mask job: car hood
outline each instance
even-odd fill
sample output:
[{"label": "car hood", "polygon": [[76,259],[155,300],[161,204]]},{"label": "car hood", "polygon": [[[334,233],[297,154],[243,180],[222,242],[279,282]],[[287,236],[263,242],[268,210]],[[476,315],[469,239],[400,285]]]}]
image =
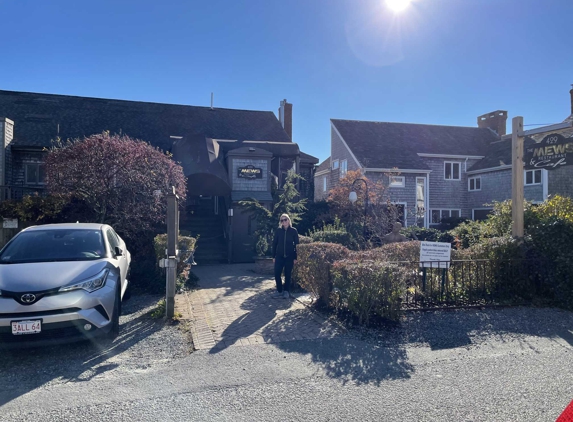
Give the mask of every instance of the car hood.
[{"label": "car hood", "polygon": [[49,290],[65,286],[77,282],[95,275],[104,268],[110,265],[106,259],[91,261],[44,262],[34,263],[6,264],[0,265],[0,290],[4,290],[14,292],[31,292]]}]

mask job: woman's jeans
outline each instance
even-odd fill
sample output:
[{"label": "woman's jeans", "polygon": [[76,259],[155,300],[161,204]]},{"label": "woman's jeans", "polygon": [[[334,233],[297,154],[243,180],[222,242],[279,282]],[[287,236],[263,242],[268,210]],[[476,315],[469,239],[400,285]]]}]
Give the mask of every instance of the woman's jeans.
[{"label": "woman's jeans", "polygon": [[[275,258],[274,271],[277,290],[279,292],[287,291],[288,292],[290,291],[291,275],[294,263],[293,258],[289,257],[285,258],[281,256]],[[285,278],[284,289],[282,284],[281,275],[284,267]]]}]

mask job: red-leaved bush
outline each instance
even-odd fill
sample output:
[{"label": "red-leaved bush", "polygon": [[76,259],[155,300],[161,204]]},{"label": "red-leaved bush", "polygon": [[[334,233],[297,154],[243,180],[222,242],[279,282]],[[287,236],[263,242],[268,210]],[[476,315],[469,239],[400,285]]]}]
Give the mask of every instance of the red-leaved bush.
[{"label": "red-leaved bush", "polygon": [[88,209],[91,215],[86,216],[86,221],[112,224],[119,232],[128,237],[149,229],[155,224],[165,220],[166,210],[165,194],[174,186],[181,200],[184,201],[186,194],[186,184],[182,168],[167,155],[149,144],[123,135],[113,135],[106,132],[58,145],[50,150],[46,159],[47,186],[50,194],[66,198],[80,203]]}]

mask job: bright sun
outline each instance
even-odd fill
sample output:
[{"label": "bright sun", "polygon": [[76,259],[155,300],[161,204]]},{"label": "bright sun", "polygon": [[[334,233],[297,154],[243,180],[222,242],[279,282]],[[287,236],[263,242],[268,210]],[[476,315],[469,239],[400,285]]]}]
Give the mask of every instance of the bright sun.
[{"label": "bright sun", "polygon": [[407,8],[411,1],[412,0],[386,0],[386,3],[389,8],[396,12],[400,12]]}]

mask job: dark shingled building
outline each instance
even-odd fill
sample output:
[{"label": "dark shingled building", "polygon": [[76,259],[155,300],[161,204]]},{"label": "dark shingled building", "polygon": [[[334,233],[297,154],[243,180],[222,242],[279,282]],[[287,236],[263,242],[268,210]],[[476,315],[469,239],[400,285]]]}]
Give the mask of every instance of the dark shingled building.
[{"label": "dark shingled building", "polygon": [[200,262],[241,262],[253,260],[252,217],[237,211],[237,201],[253,196],[268,205],[271,200],[271,184],[273,180],[281,187],[289,169],[294,169],[307,179],[299,187],[304,195],[312,199],[314,170],[317,159],[300,151],[298,145],[292,141],[292,104],[281,100],[278,120],[273,112],[227,109],[34,93],[6,91],[0,91],[0,140],[3,144],[0,157],[0,191],[5,199],[43,190],[44,174],[42,165],[46,151],[56,138],[67,139],[81,138],[105,131],[124,134],[147,142],[173,155],[173,159],[181,163],[188,181],[188,202],[181,218],[181,229],[201,235],[196,260]]}]

